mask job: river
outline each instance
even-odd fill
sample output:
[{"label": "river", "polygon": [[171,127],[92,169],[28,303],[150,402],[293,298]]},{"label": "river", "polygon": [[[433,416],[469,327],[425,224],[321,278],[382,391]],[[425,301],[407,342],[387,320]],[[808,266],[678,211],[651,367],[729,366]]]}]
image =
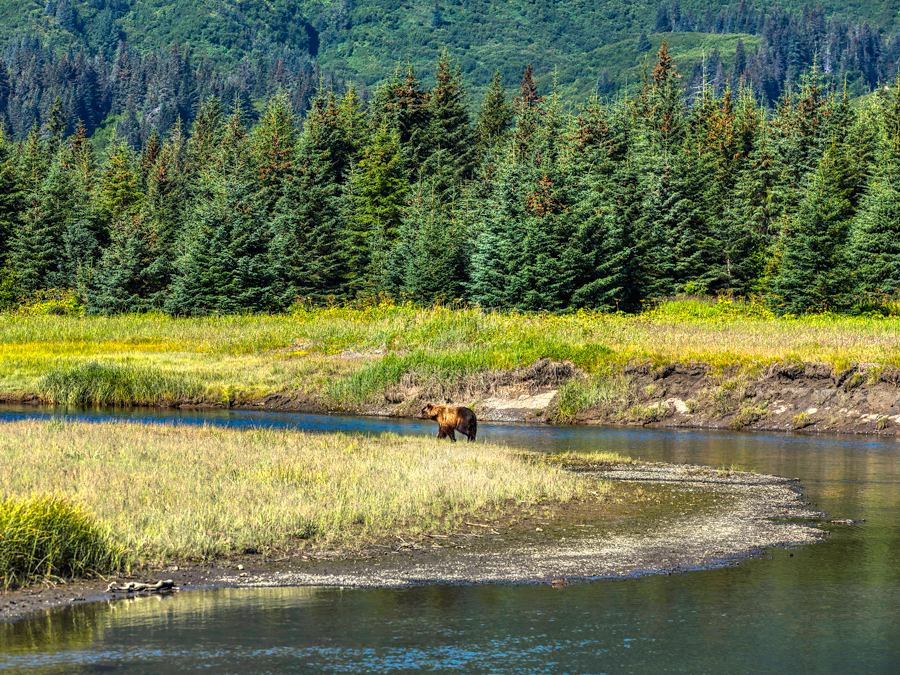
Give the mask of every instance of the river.
[{"label": "river", "polygon": [[[604,449],[646,460],[728,466],[800,478],[808,499],[832,517],[866,521],[853,526],[828,525],[834,534],[826,542],[806,547],[768,549],[736,564],[679,574],[607,579],[556,588],[547,586],[430,586],[407,589],[361,590],[310,588],[210,590],[121,602],[73,606],[36,618],[0,626],[0,668],[41,673],[161,672],[200,671],[215,673],[346,672],[397,673],[411,671],[474,673],[900,673],[900,442],[881,438],[619,428],[508,425],[480,423],[478,439],[549,452]],[[0,420],[63,414],[101,420],[116,417],[177,424],[288,425],[323,432],[434,434],[434,425],[413,420],[223,411],[70,411],[7,407],[0,409]]]}]

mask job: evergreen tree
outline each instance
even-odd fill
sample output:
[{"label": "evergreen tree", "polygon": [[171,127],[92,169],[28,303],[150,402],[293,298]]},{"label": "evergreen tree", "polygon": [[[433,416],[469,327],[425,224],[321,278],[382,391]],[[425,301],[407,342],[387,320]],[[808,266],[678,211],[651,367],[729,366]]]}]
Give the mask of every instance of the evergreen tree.
[{"label": "evergreen tree", "polygon": [[848,256],[859,293],[889,295],[897,293],[900,288],[900,87],[895,87],[889,95],[879,116],[864,114],[867,123],[879,130],[877,168],[870,179],[860,206],[852,225]]},{"label": "evergreen tree", "polygon": [[377,130],[364,150],[351,178],[350,198],[352,202],[353,213],[349,226],[349,261],[356,278],[351,281],[350,288],[357,293],[373,295],[387,289],[387,266],[393,246],[396,241],[409,184],[403,169],[403,158],[397,134],[384,125]]},{"label": "evergreen tree", "polygon": [[273,268],[277,270],[281,281],[282,304],[287,305],[297,297],[313,298],[317,301],[344,297],[346,281],[349,274],[340,186],[330,148],[335,147],[335,129],[331,115],[318,114],[308,119],[300,140],[296,161],[297,169],[295,180],[288,184],[283,196],[276,206],[273,224],[274,237],[272,251]]},{"label": "evergreen tree", "polygon": [[892,295],[900,291],[900,151],[893,148],[881,154],[877,172],[871,181],[853,225],[848,257],[860,292]]},{"label": "evergreen tree", "polygon": [[397,241],[388,265],[389,286],[392,291],[420,303],[428,304],[459,299],[464,296],[468,277],[468,234],[464,216],[459,210],[457,190],[454,186],[452,170],[438,168],[434,175],[419,181],[410,191],[409,205],[404,214]]},{"label": "evergreen tree", "polygon": [[20,225],[16,232],[12,247],[12,259],[15,265],[18,282],[25,293],[31,293],[46,288],[70,288],[70,280],[67,274],[65,237],[68,227],[68,219],[73,213],[73,197],[76,191],[68,171],[69,156],[65,148],[58,152],[42,182],[25,196],[25,211]]},{"label": "evergreen tree", "polygon": [[201,170],[209,164],[221,146],[223,129],[224,115],[220,100],[215,97],[208,97],[201,105],[194,122],[187,148],[189,168],[192,172]]},{"label": "evergreen tree", "polygon": [[115,140],[108,159],[103,169],[98,188],[98,206],[110,228],[114,228],[119,221],[130,219],[139,211],[143,195],[141,191],[139,173],[135,165],[134,153],[126,143]]},{"label": "evergreen tree", "polygon": [[157,280],[151,271],[152,257],[148,236],[141,218],[133,218],[118,224],[113,231],[110,244],[105,250],[92,276],[82,289],[87,311],[92,314],[111,314],[146,311],[152,307],[151,298],[157,287]]},{"label": "evergreen tree", "polygon": [[264,220],[265,214],[256,200],[251,186],[238,178],[214,175],[205,191],[209,196],[197,205],[188,222],[183,254],[177,264],[178,275],[174,280],[165,304],[166,311],[178,315],[201,315],[236,312],[267,311],[279,307],[279,291],[276,275],[270,264],[269,232]]},{"label": "evergreen tree", "polygon": [[252,141],[253,164],[256,171],[256,182],[259,187],[263,208],[270,212],[284,193],[287,185],[293,179],[294,169],[294,156],[297,144],[296,123],[287,92],[281,92],[272,98],[260,123],[253,132]]},{"label": "evergreen tree", "polygon": [[516,306],[521,296],[515,273],[519,269],[524,257],[519,229],[525,216],[524,201],[520,193],[521,186],[524,182],[524,167],[509,156],[499,165],[493,179],[494,184],[488,204],[482,212],[483,221],[477,224],[470,274],[469,298],[485,308],[511,308]]},{"label": "evergreen tree", "polygon": [[459,66],[452,69],[448,55],[445,50],[439,59],[435,76],[438,84],[430,91],[429,104],[429,112],[431,155],[426,162],[428,172],[438,171],[435,153],[443,153],[440,170],[446,170],[448,159],[451,164],[455,180],[460,181],[471,178],[475,162],[475,154],[474,140],[468,110],[465,91]]},{"label": "evergreen tree", "polygon": [[5,266],[10,251],[12,239],[19,224],[19,217],[22,207],[23,194],[19,179],[14,151],[9,142],[6,129],[0,125],[0,267]]},{"label": "evergreen tree", "polygon": [[147,174],[147,192],[142,204],[141,227],[130,230],[130,234],[144,236],[147,252],[145,275],[147,282],[141,281],[140,289],[147,294],[149,305],[161,308],[164,304],[170,282],[175,272],[175,262],[178,256],[179,239],[183,231],[189,204],[185,173],[185,139],[181,131],[180,125],[176,125],[160,149],[158,156]]},{"label": "evergreen tree", "polygon": [[643,286],[640,276],[640,256],[636,248],[634,226],[640,214],[640,202],[637,178],[629,167],[628,150],[629,125],[621,105],[608,113],[595,94],[577,117],[572,132],[573,167],[576,172],[578,184],[574,208],[574,220],[578,227],[578,237],[583,243],[584,266],[573,297],[573,304],[609,311],[638,309],[643,293]]},{"label": "evergreen tree", "polygon": [[398,70],[394,77],[378,89],[372,108],[371,120],[373,129],[369,137],[379,135],[381,127],[389,128],[396,133],[399,145],[403,150],[405,170],[408,175],[417,172],[430,152],[430,118],[429,93],[423,90],[412,66],[408,64],[405,77],[401,77]]},{"label": "evergreen tree", "polygon": [[479,157],[489,149],[501,143],[506,137],[513,120],[513,116],[498,70],[495,74],[492,84],[485,95],[476,130],[478,153]]},{"label": "evergreen tree", "polygon": [[802,314],[811,311],[838,310],[846,304],[851,287],[845,249],[849,222],[852,211],[843,180],[843,171],[833,150],[829,150],[809,182],[806,195],[798,210],[783,228],[780,246],[779,265],[771,284],[771,293],[776,310],[782,313]]},{"label": "evergreen tree", "polygon": [[543,97],[538,95],[530,64],[528,64],[524,73],[519,95],[513,98],[513,109],[515,113],[515,128],[513,134],[514,150],[521,159],[530,154],[532,141],[541,123],[541,118],[543,110]]}]

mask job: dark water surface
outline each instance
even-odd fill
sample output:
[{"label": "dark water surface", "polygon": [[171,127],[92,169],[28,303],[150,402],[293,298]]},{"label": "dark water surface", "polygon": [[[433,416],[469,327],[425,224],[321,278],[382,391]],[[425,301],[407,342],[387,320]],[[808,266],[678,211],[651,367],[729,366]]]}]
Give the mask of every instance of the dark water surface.
[{"label": "dark water surface", "polygon": [[[810,547],[769,549],[736,565],[679,574],[603,580],[557,588],[542,586],[435,586],[401,590],[279,589],[251,590],[228,589],[177,594],[171,597],[69,607],[35,619],[0,626],[0,670],[48,673],[163,672],[258,673],[307,672],[620,673],[900,673],[900,443],[891,439],[576,427],[538,427],[479,424],[479,439],[545,451],[604,449],[642,459],[730,466],[800,478],[809,500],[835,518],[866,519],[865,524],[830,527],[835,533],[828,541]],[[190,413],[178,411],[74,411],[0,408],[0,421],[38,415],[147,420],[176,424],[291,425],[320,432],[435,434],[434,424],[405,420],[221,411]]]}]

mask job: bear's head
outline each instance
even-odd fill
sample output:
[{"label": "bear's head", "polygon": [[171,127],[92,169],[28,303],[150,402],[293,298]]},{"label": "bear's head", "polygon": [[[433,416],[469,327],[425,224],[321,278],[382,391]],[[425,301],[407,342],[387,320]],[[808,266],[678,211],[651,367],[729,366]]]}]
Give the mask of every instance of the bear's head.
[{"label": "bear's head", "polygon": [[433,404],[427,403],[420,412],[418,417],[421,419],[434,419],[438,416],[438,412]]}]

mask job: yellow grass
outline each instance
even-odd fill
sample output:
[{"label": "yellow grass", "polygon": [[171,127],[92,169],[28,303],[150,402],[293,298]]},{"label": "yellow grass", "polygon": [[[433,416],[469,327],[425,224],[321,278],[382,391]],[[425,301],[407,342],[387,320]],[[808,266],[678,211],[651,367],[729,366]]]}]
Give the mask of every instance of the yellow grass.
[{"label": "yellow grass", "polygon": [[398,533],[439,532],[476,513],[508,504],[546,498],[565,500],[579,495],[579,479],[550,465],[525,461],[507,448],[483,444],[437,442],[433,439],[308,434],[290,430],[238,430],[218,428],[128,424],[24,421],[0,425],[0,495],[24,497],[51,493],[64,495],[110,528],[113,535],[138,561],[158,562],[172,558],[204,557],[240,551],[245,547],[288,547],[310,539],[317,544],[357,545],[369,539]]}]

